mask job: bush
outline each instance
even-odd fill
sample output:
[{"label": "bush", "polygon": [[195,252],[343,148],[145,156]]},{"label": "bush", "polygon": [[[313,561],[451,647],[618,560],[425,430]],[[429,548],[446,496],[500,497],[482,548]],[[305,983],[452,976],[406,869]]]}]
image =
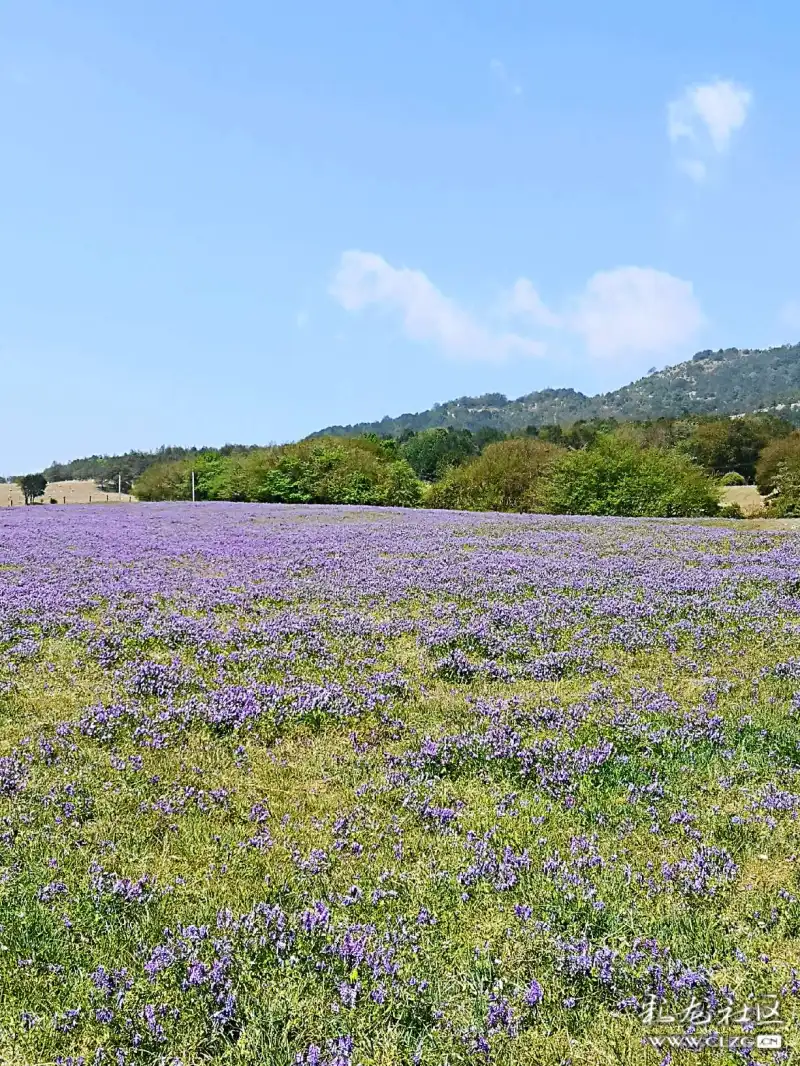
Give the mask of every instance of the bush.
[{"label": "bush", "polygon": [[611,434],[599,436],[592,449],[568,452],[559,459],[543,487],[541,502],[551,513],[656,517],[691,517],[717,514],[719,509],[719,491],[710,478],[687,457],[673,451],[642,447]]},{"label": "bush", "polygon": [[433,486],[426,502],[431,507],[464,510],[514,512],[536,512],[541,510],[538,497],[539,487],[562,450],[555,445],[538,440],[525,437],[489,444],[479,457],[466,465],[449,470],[442,480]]},{"label": "bush", "polygon": [[736,486],[741,486],[746,484],[746,479],[737,471],[730,471],[724,475],[720,480],[720,484],[725,487]]},{"label": "bush", "polygon": [[719,513],[719,517],[725,518],[742,519],[745,517],[741,508],[737,503],[732,503],[720,507]]},{"label": "bush", "polygon": [[763,495],[768,495],[776,489],[776,477],[780,465],[786,461],[791,462],[800,460],[800,431],[796,431],[781,439],[775,440],[764,448],[760,455],[756,469],[755,479],[759,492]]}]

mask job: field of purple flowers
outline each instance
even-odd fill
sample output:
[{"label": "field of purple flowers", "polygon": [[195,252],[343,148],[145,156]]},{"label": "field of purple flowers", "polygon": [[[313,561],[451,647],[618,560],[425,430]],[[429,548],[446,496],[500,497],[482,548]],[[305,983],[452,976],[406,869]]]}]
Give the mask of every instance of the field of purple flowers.
[{"label": "field of purple flowers", "polygon": [[[686,1062],[642,1043],[660,1032],[782,1033],[784,1048],[794,1045],[800,1016],[800,779],[800,535],[721,524],[212,504],[16,509],[0,518],[0,1062],[19,1063],[329,1066]],[[692,1053],[691,1062],[789,1061],[784,1051]],[[780,1021],[761,1006],[779,999]]]}]

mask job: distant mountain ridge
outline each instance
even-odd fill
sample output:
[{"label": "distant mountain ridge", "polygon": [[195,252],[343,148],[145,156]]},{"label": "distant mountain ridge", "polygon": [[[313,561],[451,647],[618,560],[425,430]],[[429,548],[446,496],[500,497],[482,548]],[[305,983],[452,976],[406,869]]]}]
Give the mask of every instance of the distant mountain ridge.
[{"label": "distant mountain ridge", "polygon": [[614,417],[621,420],[645,420],[684,414],[740,414],[769,409],[800,425],[800,344],[758,350],[733,348],[714,352],[707,350],[682,363],[653,372],[617,390],[591,397],[571,388],[538,390],[511,401],[500,392],[452,400],[418,413],[408,413],[371,422],[330,426],[311,435],[348,435],[372,432],[396,436],[405,431],[449,426],[474,431],[489,426],[506,432],[522,430],[528,425],[569,424],[581,419]]}]

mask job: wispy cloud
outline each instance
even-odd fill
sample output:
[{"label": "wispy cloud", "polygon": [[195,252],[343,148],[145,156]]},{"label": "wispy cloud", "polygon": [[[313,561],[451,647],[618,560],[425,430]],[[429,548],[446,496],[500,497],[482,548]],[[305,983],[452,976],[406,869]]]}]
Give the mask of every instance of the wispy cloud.
[{"label": "wispy cloud", "polygon": [[717,80],[710,83],[692,85],[678,98],[669,103],[667,109],[667,131],[670,142],[682,153],[677,165],[694,181],[701,182],[707,177],[707,158],[725,153],[729,148],[732,135],[745,124],[752,102],[752,93],[747,89],[731,81]]},{"label": "wispy cloud", "polygon": [[513,354],[535,356],[543,354],[544,348],[540,342],[512,332],[499,332],[490,330],[441,292],[422,271],[394,267],[378,254],[354,250],[343,253],[331,285],[331,294],[346,310],[356,312],[372,306],[400,315],[405,334],[413,341],[433,343],[450,357],[473,360],[501,360]]},{"label": "wispy cloud", "polygon": [[539,356],[547,350],[541,331],[564,339],[580,338],[585,354],[594,359],[619,362],[639,355],[668,354],[689,341],[705,320],[690,282],[651,268],[628,266],[594,274],[578,294],[569,299],[561,312],[549,308],[529,279],[520,277],[500,301],[498,311],[525,331],[505,332],[487,327],[443,293],[421,271],[394,267],[378,254],[360,251],[344,252],[331,285],[331,293],[344,309],[354,312],[371,307],[399,315],[407,338],[432,344],[449,357],[476,360],[500,360],[514,355]]},{"label": "wispy cloud", "polygon": [[500,60],[495,58],[490,61],[489,69],[492,76],[504,88],[513,95],[517,96],[522,95],[523,91],[521,84],[511,76],[505,64]]},{"label": "wispy cloud", "polygon": [[561,318],[547,307],[531,281],[526,278],[519,278],[510,291],[500,302],[500,311],[510,316],[526,320],[534,325],[549,328],[555,328],[561,324]]}]

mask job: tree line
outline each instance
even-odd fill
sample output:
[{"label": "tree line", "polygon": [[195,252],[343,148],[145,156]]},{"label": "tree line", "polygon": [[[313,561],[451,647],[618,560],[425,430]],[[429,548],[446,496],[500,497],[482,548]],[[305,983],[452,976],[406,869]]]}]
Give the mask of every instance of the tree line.
[{"label": "tree line", "polygon": [[[476,432],[448,427],[403,432],[394,438],[372,432],[352,437],[312,437],[293,444],[265,447],[227,445],[217,449],[162,449],[155,453],[128,452],[132,468],[141,461],[143,468],[125,484],[142,501],[191,499],[193,475],[195,499],[253,502],[326,503],[553,513],[668,516],[735,515],[739,509],[720,506],[722,485],[755,483],[768,498],[770,514],[800,514],[800,431],[773,413],[738,416],[691,416],[624,422],[613,419],[578,420],[569,426],[529,426],[521,433],[507,434],[489,426]],[[38,491],[28,502],[45,492],[45,484],[65,470],[55,465],[39,476]],[[112,490],[118,486],[110,467],[119,457],[107,457]]]},{"label": "tree line", "polygon": [[194,471],[196,499],[268,502],[344,503],[528,512],[660,516],[740,515],[740,510],[720,506],[721,485],[758,482],[761,490],[775,495],[773,510],[787,512],[791,472],[796,468],[800,487],[800,435],[789,422],[770,414],[729,417],[705,416],[623,423],[613,419],[579,420],[569,426],[530,426],[521,434],[509,435],[492,428],[477,430],[435,428],[383,437],[374,432],[355,437],[315,437],[293,444],[224,455],[214,451],[178,461],[154,464],[134,484],[135,495],[144,500],[189,499]]},{"label": "tree line", "polygon": [[118,455],[94,455],[64,463],[55,461],[42,472],[48,483],[73,480],[95,480],[102,491],[116,492],[121,482],[121,491],[129,494],[135,480],[154,464],[194,458],[210,451],[226,454],[249,451],[254,446],[227,444],[220,448],[214,449],[198,447],[163,446],[153,451],[134,450]]}]

